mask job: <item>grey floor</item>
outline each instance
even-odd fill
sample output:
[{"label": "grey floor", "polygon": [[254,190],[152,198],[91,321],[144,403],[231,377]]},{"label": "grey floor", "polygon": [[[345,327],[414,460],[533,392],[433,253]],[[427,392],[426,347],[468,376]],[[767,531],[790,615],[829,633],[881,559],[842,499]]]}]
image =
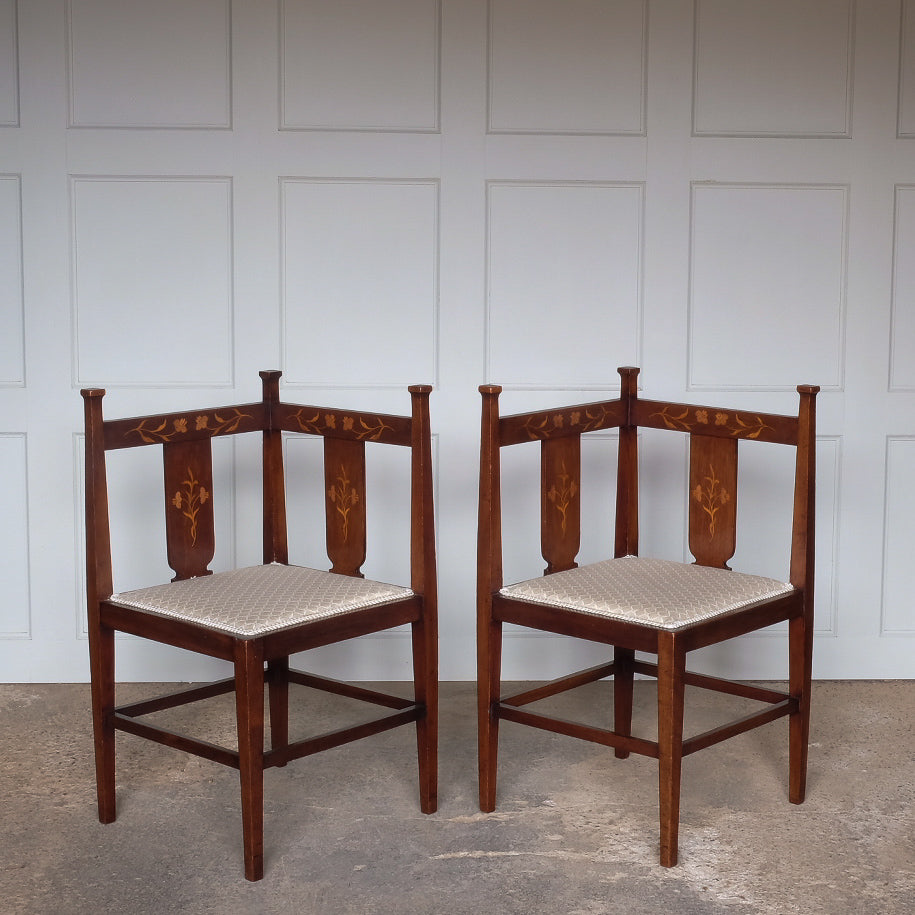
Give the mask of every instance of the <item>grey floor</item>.
[{"label": "grey floor", "polygon": [[[477,808],[473,685],[443,685],[439,812],[424,817],[416,800],[414,743],[409,729],[401,729],[266,773],[266,877],[255,885],[243,880],[236,772],[126,735],[118,736],[118,822],[103,827],[96,818],[87,687],[83,685],[0,685],[0,848],[0,913],[454,913],[714,913],[741,915],[764,913],[911,913],[915,905],[915,682],[823,682],[816,684],[807,802],[795,808],[786,801],[787,729],[783,720],[690,757],[684,763],[679,867],[668,870],[657,865],[656,763],[640,756],[620,761],[604,748],[504,724],[497,812],[484,816]],[[232,733],[231,700],[225,696],[193,711],[171,712],[172,721],[218,740]],[[695,732],[731,714],[733,699],[690,691],[688,727]],[[610,699],[608,683],[551,702],[565,714],[589,718]],[[322,726],[328,699],[304,691],[295,733]],[[650,734],[653,705],[649,683],[637,685],[637,725]],[[121,687],[118,701],[149,695],[149,685]]]}]

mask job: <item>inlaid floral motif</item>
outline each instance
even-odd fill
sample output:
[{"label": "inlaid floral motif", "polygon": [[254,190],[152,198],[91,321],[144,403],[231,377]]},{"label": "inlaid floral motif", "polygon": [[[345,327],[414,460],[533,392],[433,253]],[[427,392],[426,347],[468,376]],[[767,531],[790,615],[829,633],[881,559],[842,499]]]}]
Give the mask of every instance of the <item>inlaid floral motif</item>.
[{"label": "inlaid floral motif", "polygon": [[174,420],[170,426],[167,420],[163,420],[159,425],[154,427],[147,425],[147,420],[143,420],[138,426],[128,430],[127,435],[137,433],[143,442],[150,443],[170,442],[175,436],[185,434],[187,430],[187,419],[182,417]]},{"label": "inlaid floral motif", "polygon": [[583,411],[579,409],[531,416],[525,420],[524,428],[530,440],[534,440],[549,437],[551,433],[567,429],[584,432],[602,427],[612,412],[605,407],[599,407]]},{"label": "inlaid floral motif", "polygon": [[554,505],[561,515],[561,531],[565,535],[567,527],[567,511],[578,491],[578,486],[567,471],[563,460],[559,476],[559,487],[554,483],[547,493],[547,497]]},{"label": "inlaid floral motif", "polygon": [[696,431],[696,426],[707,426],[711,424],[723,428],[732,435],[753,439],[758,438],[766,428],[772,432],[772,427],[765,423],[758,414],[749,421],[745,421],[740,414],[717,411],[711,417],[708,409],[702,408],[678,407],[676,412],[668,405],[662,409],[649,415],[651,419],[660,419],[667,429],[687,432]]},{"label": "inlaid floral motif", "polygon": [[[690,408],[683,408],[681,412],[675,414],[666,406],[660,411],[650,414],[651,419],[659,418],[669,430],[689,431],[692,427],[693,423],[689,420],[690,412]],[[703,410],[696,411],[695,423],[702,424],[708,424],[708,419],[707,411]]]},{"label": "inlaid floral motif", "polygon": [[171,501],[172,505],[182,512],[183,516],[188,519],[190,527],[189,531],[192,545],[196,545],[198,515],[202,505],[206,503],[210,496],[206,488],[201,485],[189,466],[188,471],[188,479],[182,482],[185,492],[177,491]]},{"label": "inlaid floral motif", "polygon": [[[189,417],[178,417],[170,421],[164,420],[156,426],[149,425],[149,419],[144,419],[135,427],[129,430],[126,434],[138,434],[144,443],[163,443],[171,441],[177,436],[187,434],[189,429]],[[219,413],[196,415],[193,428],[197,431],[206,430],[214,434],[235,432],[244,418],[251,418],[251,414],[245,413],[233,407],[230,416]]]},{"label": "inlaid floral motif", "polygon": [[[363,440],[378,441],[386,430],[393,431],[392,427],[376,416],[368,422],[361,416],[343,415],[339,426],[343,431],[352,433],[357,440]],[[315,412],[313,416],[301,409],[291,416],[303,432],[319,435],[325,434],[330,430],[338,430],[338,418],[336,414],[327,413],[322,416],[320,412]]]},{"label": "inlaid floral motif", "polygon": [[702,478],[703,482],[696,485],[692,493],[693,499],[700,504],[702,510],[708,517],[708,528],[710,537],[715,535],[717,524],[717,515],[720,509],[729,502],[731,497],[728,491],[722,486],[711,463],[708,469],[708,474]]},{"label": "inlaid floral motif", "polygon": [[341,463],[340,471],[333,486],[328,489],[328,496],[336,508],[336,512],[340,515],[342,524],[342,534],[344,542],[348,540],[349,518],[350,511],[359,501],[358,491],[352,486],[344,467]]}]

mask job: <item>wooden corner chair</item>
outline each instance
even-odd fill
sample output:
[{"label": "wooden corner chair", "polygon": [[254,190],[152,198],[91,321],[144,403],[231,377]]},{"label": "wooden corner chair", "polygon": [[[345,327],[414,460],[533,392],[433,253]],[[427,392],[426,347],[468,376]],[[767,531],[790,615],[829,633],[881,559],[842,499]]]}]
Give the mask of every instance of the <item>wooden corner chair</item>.
[{"label": "wooden corner chair", "polygon": [[[263,770],[298,758],[406,724],[415,723],[418,749],[420,806],[428,814],[437,807],[437,634],[429,386],[411,386],[412,415],[398,416],[285,403],[279,397],[280,371],[262,371],[262,402],[123,419],[103,419],[101,388],[82,390],[85,405],[87,581],[92,694],[99,818],[104,824],[115,820],[115,730],[125,731],[240,770],[245,876],[251,881],[263,877]],[[175,575],[170,583],[113,594],[106,468],[106,452],[129,447],[161,447],[164,459],[167,556]],[[263,565],[212,574],[208,567],[214,556],[212,438],[258,432],[263,438]],[[410,580],[408,588],[364,579],[360,570],[366,556],[365,448],[379,443],[406,447],[410,456]],[[409,623],[411,627],[415,697],[411,700],[290,669],[290,654]],[[114,636],[119,631],[232,662],[235,676],[220,682],[117,708],[115,702]],[[288,565],[283,434],[323,437],[327,551],[333,567],[328,572]],[[383,717],[297,742],[289,741],[288,716],[290,682],[388,708]],[[226,749],[141,721],[143,715],[235,691],[238,749]],[[265,750],[265,682],[269,692],[270,748]]]},{"label": "wooden corner chair", "polygon": [[[813,638],[815,443],[815,386],[799,386],[799,415],[787,416],[641,399],[637,391],[638,368],[620,368],[621,392],[619,399],[499,417],[499,385],[482,385],[482,431],[478,542],[478,692],[480,808],[495,810],[499,722],[506,720],[614,747],[617,759],[636,752],[659,760],[661,865],[677,864],[681,767],[682,757],[787,715],[789,719],[789,800],[800,804],[805,797]],[[760,441],[796,448],[788,582],[728,570],[727,563],[736,549],[737,446]],[[689,548],[695,564],[639,557],[638,431],[645,427],[689,436]],[[541,444],[541,548],[547,567],[543,577],[504,587],[502,568],[501,450],[531,440]],[[504,622],[614,646],[608,662],[509,697],[500,696],[502,631]],[[687,653],[782,621],[788,621],[789,683],[787,693],[689,672],[685,669]],[[614,558],[578,567],[580,528],[582,435],[619,429]],[[531,703],[612,675],[614,682],[612,729],[563,720],[523,708]],[[707,732],[684,739],[684,691],[687,684],[763,702],[763,709]],[[658,738],[649,741],[632,735],[633,674],[658,678]],[[656,663],[638,659],[635,652],[656,656]]]}]

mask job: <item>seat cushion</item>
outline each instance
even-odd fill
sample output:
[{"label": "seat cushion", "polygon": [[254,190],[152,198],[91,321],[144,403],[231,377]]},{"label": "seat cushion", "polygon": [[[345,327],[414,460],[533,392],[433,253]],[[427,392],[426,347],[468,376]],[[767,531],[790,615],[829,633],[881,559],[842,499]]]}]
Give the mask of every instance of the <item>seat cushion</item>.
[{"label": "seat cushion", "polygon": [[296,566],[275,563],[224,572],[116,594],[109,599],[111,603],[185,621],[243,638],[252,638],[297,625],[411,597],[414,593],[407,588]]},{"label": "seat cushion", "polygon": [[640,624],[658,629],[676,630],[768,598],[790,593],[795,589],[789,584],[768,578],[721,569],[657,559],[629,556],[596,563],[526,581],[503,588],[500,592],[504,597]]}]

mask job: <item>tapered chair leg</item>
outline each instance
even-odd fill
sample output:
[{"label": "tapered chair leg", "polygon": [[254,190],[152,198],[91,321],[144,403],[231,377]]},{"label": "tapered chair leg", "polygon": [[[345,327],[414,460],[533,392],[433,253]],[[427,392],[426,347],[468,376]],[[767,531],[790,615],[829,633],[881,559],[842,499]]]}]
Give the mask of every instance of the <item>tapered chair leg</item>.
[{"label": "tapered chair leg", "polygon": [[267,665],[267,675],[269,706],[270,734],[270,745],[273,750],[288,747],[289,729],[289,658],[286,656],[270,660]]},{"label": "tapered chair leg", "polygon": [[112,718],[115,700],[114,667],[114,631],[108,628],[95,624],[90,626],[90,650],[91,684],[98,810],[100,823],[112,823],[116,817],[115,782],[115,732]]},{"label": "tapered chair leg", "polygon": [[425,707],[425,712],[416,725],[421,810],[425,813],[434,813],[437,809],[438,755],[438,693],[437,640],[434,628],[427,622],[419,621],[412,624],[414,680],[414,700]]},{"label": "tapered chair leg", "polygon": [[483,638],[478,638],[478,701],[479,785],[480,807],[485,813],[495,810],[498,752],[499,720],[495,712],[495,705],[500,695],[501,671],[502,630],[500,622],[492,622],[480,628]]},{"label": "tapered chair leg", "polygon": [[[634,650],[614,646],[614,730],[618,735],[631,736],[633,700],[633,672]],[[615,757],[619,759],[629,758],[629,750],[617,748],[614,752]]]},{"label": "tapered chair leg", "polygon": [[264,674],[262,645],[256,640],[240,640],[236,643],[235,660],[236,709],[239,749],[239,764],[243,829],[245,878],[252,881],[261,880],[264,871],[263,850],[263,779],[264,757]]},{"label": "tapered chair leg", "polygon": [[658,738],[659,762],[660,854],[660,863],[666,867],[676,866],[678,858],[678,836],[683,736],[685,653],[678,647],[675,635],[668,632],[661,632],[658,639]]},{"label": "tapered chair leg", "polygon": [[808,757],[812,668],[812,635],[811,628],[804,617],[798,617],[791,620],[789,626],[789,692],[798,699],[798,709],[789,717],[789,799],[791,803],[800,804],[805,800]]}]

